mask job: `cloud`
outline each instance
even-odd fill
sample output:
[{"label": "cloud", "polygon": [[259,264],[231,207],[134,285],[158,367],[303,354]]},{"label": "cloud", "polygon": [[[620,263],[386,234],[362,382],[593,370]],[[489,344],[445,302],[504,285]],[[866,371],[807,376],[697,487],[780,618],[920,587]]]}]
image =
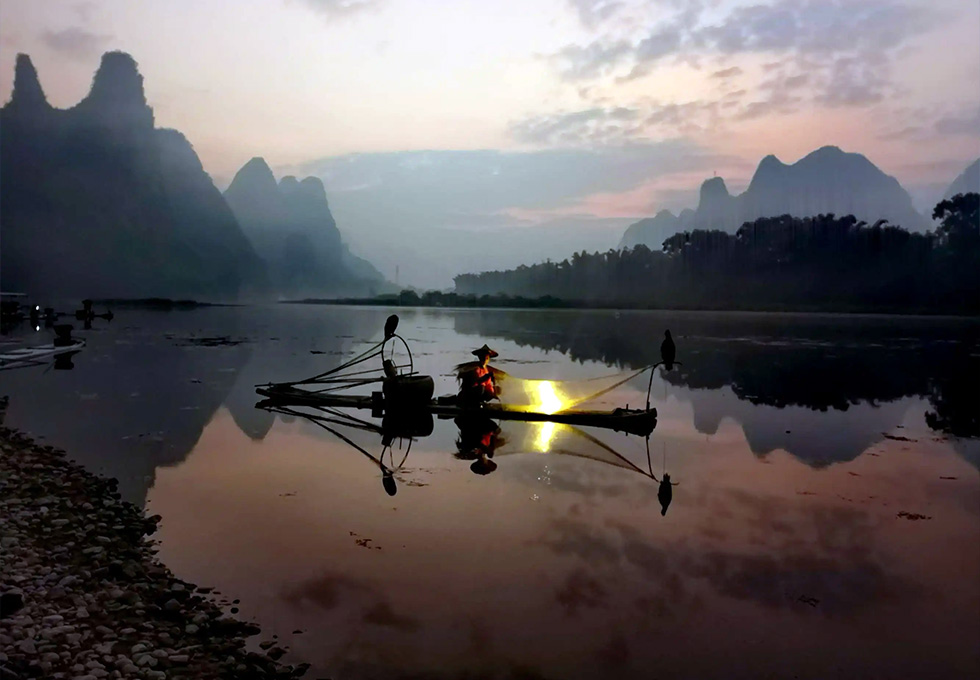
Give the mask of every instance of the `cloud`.
[{"label": "cloud", "polygon": [[880,55],[876,57],[842,57],[835,60],[830,67],[826,83],[815,99],[819,102],[831,107],[860,106],[881,102],[892,88],[888,75],[889,65]]},{"label": "cloud", "polygon": [[799,74],[787,77],[783,75],[780,75],[762,82],[759,86],[760,89],[783,93],[798,89],[808,84],[812,76],[808,73],[799,73]]},{"label": "cloud", "polygon": [[516,141],[527,144],[546,146],[580,146],[603,145],[627,141],[637,136],[642,130],[642,126],[638,125],[639,113],[636,109],[625,107],[595,108],[577,111],[530,117],[513,122],[509,125],[509,132]]},{"label": "cloud", "polygon": [[918,138],[922,136],[924,132],[924,127],[917,125],[907,126],[901,129],[878,135],[877,139],[884,141],[909,140]]},{"label": "cloud", "polygon": [[709,49],[725,53],[767,53],[790,52],[824,55],[866,50],[879,52],[893,50],[907,39],[931,27],[930,15],[925,9],[912,7],[898,0],[870,0],[858,3],[841,0],[822,1],[810,0],[799,3],[792,0],[781,0],[773,4],[737,7],[718,24],[701,28],[696,34]]},{"label": "cloud", "polygon": [[795,112],[803,102],[803,97],[794,93],[812,82],[811,73],[799,73],[795,75],[788,76],[782,71],[760,83],[757,89],[757,94],[767,95],[763,98],[757,99],[739,108],[726,101],[727,108],[733,108],[733,116],[735,120],[749,120],[773,114],[787,114]]},{"label": "cloud", "polygon": [[648,109],[646,124],[654,128],[660,128],[660,132],[669,135],[690,135],[721,124],[720,115],[720,102],[696,100],[691,102],[675,103],[654,103]]},{"label": "cloud", "polygon": [[[614,80],[620,83],[642,78],[669,56],[694,65],[705,55],[770,55],[778,58],[763,65],[764,72],[782,71],[789,63],[806,64],[808,68],[785,79],[784,89],[810,85],[814,91],[813,101],[827,106],[863,106],[880,102],[895,91],[891,81],[893,59],[914,38],[926,32],[944,18],[942,14],[896,0],[868,0],[858,3],[841,0],[778,0],[771,4],[737,6],[716,19],[700,2],[675,5],[680,10],[650,26],[643,37],[636,39],[606,37],[586,45],[569,45],[551,57],[562,80],[575,81],[601,78],[625,69]],[[752,110],[785,109],[777,96],[761,102]],[[723,79],[742,73],[738,65],[714,72],[711,77]]]},{"label": "cloud", "polygon": [[715,78],[726,79],[740,75],[744,72],[740,67],[736,66],[735,66],[713,72],[710,77]]},{"label": "cloud", "polygon": [[[673,139],[687,137],[710,128],[717,128],[724,123],[721,113],[727,100],[731,106],[739,106],[738,101],[745,93],[744,89],[725,94],[720,101],[700,100],[678,103],[646,102],[642,105],[603,108],[597,107],[575,111],[531,116],[511,122],[508,128],[511,137],[520,143],[543,147],[594,148],[646,143],[650,136]],[[785,109],[797,100],[782,94],[774,95],[775,101],[766,105],[776,109]]]},{"label": "cloud", "polygon": [[306,5],[329,21],[341,20],[362,12],[379,8],[385,0],[302,0]]},{"label": "cloud", "polygon": [[568,0],[568,3],[575,12],[583,26],[592,30],[606,21],[623,8],[623,3],[615,0]]},{"label": "cloud", "polygon": [[59,31],[46,31],[40,36],[43,43],[50,49],[73,59],[87,59],[100,54],[104,47],[114,36],[107,34],[98,34],[76,27],[72,27]]},{"label": "cloud", "polygon": [[670,24],[656,30],[637,44],[635,50],[635,58],[641,63],[653,62],[678,51],[684,38],[682,27],[676,24]]},{"label": "cloud", "polygon": [[586,46],[568,45],[555,54],[550,59],[557,68],[563,80],[572,81],[598,78],[608,73],[621,63],[632,53],[633,47],[628,41],[622,40],[611,43],[601,42],[593,42]]},{"label": "cloud", "polygon": [[980,107],[976,107],[972,112],[949,116],[945,116],[936,121],[934,125],[934,129],[937,134],[944,135],[980,136]]},{"label": "cloud", "polygon": [[751,102],[746,105],[735,113],[734,118],[741,121],[750,120],[773,114],[782,113],[790,113],[795,110],[793,105],[800,102],[800,98],[793,98],[783,101],[778,101],[771,99]]},{"label": "cloud", "polygon": [[91,17],[96,8],[96,3],[89,1],[77,2],[72,7],[72,9],[83,23],[87,23]]}]

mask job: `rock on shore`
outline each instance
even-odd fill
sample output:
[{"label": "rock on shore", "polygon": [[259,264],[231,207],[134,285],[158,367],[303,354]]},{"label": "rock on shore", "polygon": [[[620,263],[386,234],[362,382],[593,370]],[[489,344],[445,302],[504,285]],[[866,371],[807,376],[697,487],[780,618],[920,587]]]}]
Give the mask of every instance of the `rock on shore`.
[{"label": "rock on shore", "polygon": [[[35,677],[98,680],[105,678],[164,678],[300,677],[307,667],[281,664],[264,654],[245,651],[245,638],[260,632],[255,626],[226,615],[193,585],[177,579],[155,556],[154,542],[147,537],[155,531],[158,517],[144,517],[140,508],[119,499],[115,480],[99,478],[66,459],[64,452],[40,445],[16,431],[0,426],[0,675],[4,680]],[[7,402],[0,402],[0,424]]]}]

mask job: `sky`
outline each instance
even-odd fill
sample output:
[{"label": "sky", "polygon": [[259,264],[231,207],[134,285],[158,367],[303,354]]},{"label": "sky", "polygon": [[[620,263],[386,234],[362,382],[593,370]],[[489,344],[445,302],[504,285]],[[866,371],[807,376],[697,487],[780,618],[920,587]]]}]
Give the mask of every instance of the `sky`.
[{"label": "sky", "polygon": [[717,173],[734,193],[744,189],[760,159],[770,153],[789,163],[826,144],[863,154],[902,183],[923,211],[980,152],[980,1],[964,0],[276,0],[117,1],[5,0],[0,4],[0,101],[9,99],[16,53],[30,54],[50,103],[66,109],[85,97],[103,51],[124,50],[137,60],[158,127],[175,127],[188,137],[219,189],[252,157],[263,156],[278,176],[315,174],[323,179],[344,240],[392,279],[421,287],[446,287],[460,271],[506,267],[615,246],[628,223],[661,210],[695,207],[699,183]]}]

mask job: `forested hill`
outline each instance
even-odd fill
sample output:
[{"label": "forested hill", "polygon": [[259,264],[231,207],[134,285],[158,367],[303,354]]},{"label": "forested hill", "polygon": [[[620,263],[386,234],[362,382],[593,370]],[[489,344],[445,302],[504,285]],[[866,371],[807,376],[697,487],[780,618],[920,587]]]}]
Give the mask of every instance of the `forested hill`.
[{"label": "forested hill", "polygon": [[686,209],[676,216],[664,209],[654,217],[638,221],[627,228],[619,247],[631,247],[642,244],[652,249],[659,249],[666,238],[686,230],[720,230],[733,233],[745,222],[787,214],[796,217],[810,217],[823,214],[854,215],[857,219],[871,222],[882,218],[913,231],[924,231],[928,225],[926,218],[914,209],[911,197],[895,178],[886,174],[866,157],[857,153],[850,153],[833,146],[826,146],[812,152],[793,164],[785,164],[771,154],[761,160],[746,190],[742,194],[731,195],[721,177],[710,178],[702,184],[697,209]]},{"label": "forested hill", "polygon": [[980,313],[980,194],[971,193],[940,202],[933,213],[940,225],[935,232],[913,233],[882,221],[872,225],[848,216],[821,215],[813,218],[775,217],[746,222],[733,235],[721,230],[680,232],[664,242],[664,251],[652,251],[642,244],[630,250],[575,255],[572,259],[513,269],[456,276],[456,293],[471,295],[547,296],[588,304],[648,308],[755,309],[810,309],[815,310]]}]

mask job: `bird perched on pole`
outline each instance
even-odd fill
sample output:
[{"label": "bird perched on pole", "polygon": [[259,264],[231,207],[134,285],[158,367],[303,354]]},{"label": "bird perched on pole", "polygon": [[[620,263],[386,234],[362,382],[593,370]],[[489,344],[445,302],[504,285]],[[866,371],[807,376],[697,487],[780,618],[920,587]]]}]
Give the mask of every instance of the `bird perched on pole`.
[{"label": "bird perched on pole", "polygon": [[662,343],[660,349],[662,363],[667,370],[671,370],[675,362],[676,354],[676,348],[672,338],[670,330],[665,330],[665,338]]},{"label": "bird perched on pole", "polygon": [[386,340],[394,336],[399,322],[399,318],[396,314],[392,314],[387,318],[384,328],[384,337]]}]

